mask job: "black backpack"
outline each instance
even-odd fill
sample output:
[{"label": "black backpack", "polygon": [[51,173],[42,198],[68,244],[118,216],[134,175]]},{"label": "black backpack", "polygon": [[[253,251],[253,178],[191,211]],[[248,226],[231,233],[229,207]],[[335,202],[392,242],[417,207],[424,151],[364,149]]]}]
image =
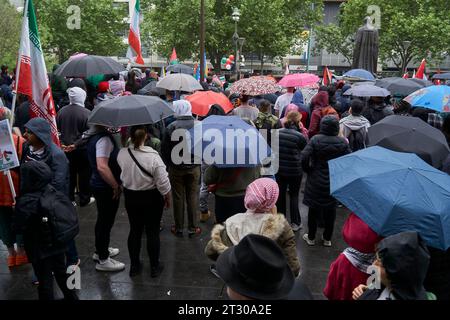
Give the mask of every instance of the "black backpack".
[{"label": "black backpack", "polygon": [[349,136],[348,137],[350,149],[354,152],[361,150],[366,148],[366,142],[365,144],[366,139],[366,135],[365,128],[362,128],[358,130],[351,130],[351,132]]},{"label": "black backpack", "polygon": [[41,224],[40,226],[41,234],[46,245],[50,247],[55,246],[63,246],[76,237],[79,232],[78,216],[75,208],[69,198],[61,192],[49,186],[42,193],[40,199]]}]

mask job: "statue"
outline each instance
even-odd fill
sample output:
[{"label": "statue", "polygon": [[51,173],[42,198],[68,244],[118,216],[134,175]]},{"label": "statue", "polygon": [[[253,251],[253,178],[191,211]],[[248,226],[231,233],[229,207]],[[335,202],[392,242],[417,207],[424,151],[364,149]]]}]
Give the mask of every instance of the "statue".
[{"label": "statue", "polygon": [[377,70],[379,47],[379,36],[378,31],[372,23],[372,19],[370,17],[366,17],[364,20],[365,25],[359,28],[356,35],[354,52],[353,57],[353,69],[364,69],[376,75]]}]

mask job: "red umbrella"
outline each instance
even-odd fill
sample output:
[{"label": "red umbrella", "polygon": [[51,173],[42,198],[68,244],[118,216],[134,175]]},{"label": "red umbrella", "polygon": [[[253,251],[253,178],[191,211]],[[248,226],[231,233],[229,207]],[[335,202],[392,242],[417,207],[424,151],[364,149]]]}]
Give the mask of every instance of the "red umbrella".
[{"label": "red umbrella", "polygon": [[190,102],[192,106],[192,113],[201,116],[206,116],[208,113],[212,105],[217,104],[221,106],[226,113],[230,112],[233,108],[233,104],[229,100],[224,94],[211,91],[197,91],[197,92],[187,97],[186,96],[186,100]]}]

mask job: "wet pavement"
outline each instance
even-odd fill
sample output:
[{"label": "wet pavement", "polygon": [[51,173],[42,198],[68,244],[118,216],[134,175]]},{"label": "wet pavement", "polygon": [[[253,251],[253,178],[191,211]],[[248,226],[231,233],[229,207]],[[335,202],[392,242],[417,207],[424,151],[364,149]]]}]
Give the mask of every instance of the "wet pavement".
[{"label": "wet pavement", "polygon": [[[125,271],[114,273],[99,272],[95,270],[95,265],[91,257],[94,250],[94,228],[96,216],[96,208],[94,204],[84,208],[79,208],[80,233],[76,240],[81,262],[81,289],[79,293],[80,299],[89,300],[137,300],[160,299],[195,300],[226,299],[225,291],[221,297],[223,283],[209,272],[209,268],[211,261],[205,256],[204,252],[213,224],[212,218],[206,223],[200,224],[203,230],[202,234],[196,238],[189,239],[186,234],[183,238],[177,238],[169,231],[174,219],[170,210],[165,212],[163,218],[165,228],[161,233],[161,260],[165,266],[163,273],[157,278],[151,278],[149,260],[146,254],[144,241],[141,253],[144,263],[143,273],[133,278],[129,278],[129,259],[127,247],[127,239],[129,228],[126,212],[123,206],[120,207],[111,236],[111,246],[119,248],[121,252],[115,259],[127,264]],[[308,247],[301,237],[307,228],[302,229],[296,233],[298,250],[302,269],[301,277],[309,287],[315,299],[325,299],[322,293],[330,265],[346,246],[342,239],[342,226],[348,214],[344,209],[338,209],[336,224],[331,248],[327,248],[318,243],[313,247]],[[37,289],[31,282],[31,265],[17,267],[10,270],[6,264],[7,251],[5,246],[0,245],[0,299],[17,300],[37,299]],[[302,224],[307,225],[307,208],[301,205]],[[318,229],[317,240],[321,237],[321,229]],[[213,208],[213,196],[211,196],[211,208]]]}]

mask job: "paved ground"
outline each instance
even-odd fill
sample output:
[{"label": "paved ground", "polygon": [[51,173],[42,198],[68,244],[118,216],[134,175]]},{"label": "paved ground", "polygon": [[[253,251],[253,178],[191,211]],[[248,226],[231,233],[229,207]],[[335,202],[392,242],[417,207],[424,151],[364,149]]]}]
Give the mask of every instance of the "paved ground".
[{"label": "paved ground", "polygon": [[[205,245],[209,239],[209,233],[213,225],[211,219],[207,224],[202,224],[203,232],[201,236],[195,239],[183,238],[177,238],[170,233],[170,226],[174,220],[170,211],[165,212],[164,217],[165,228],[161,233],[161,260],[165,265],[165,270],[159,278],[151,279],[148,256],[144,255],[144,273],[132,279],[128,276],[129,268],[129,260],[126,242],[129,228],[126,212],[122,206],[119,210],[114,228],[111,237],[111,245],[120,248],[121,253],[116,259],[127,264],[126,270],[118,273],[103,273],[95,271],[95,265],[91,258],[94,248],[94,227],[96,216],[95,204],[90,206],[79,210],[80,224],[80,234],[77,238],[77,245],[81,260],[81,274],[82,288],[79,294],[81,299],[98,300],[131,299],[164,299],[187,300],[225,299],[220,296],[223,285],[221,281],[213,276],[209,271],[210,262],[203,253]],[[302,267],[302,277],[308,285],[316,299],[325,299],[322,294],[330,264],[345,247],[341,233],[343,223],[348,213],[343,210],[338,210],[337,219],[332,248],[326,248],[320,245],[313,247],[308,247],[301,237],[305,231],[303,229],[297,233],[297,246]],[[37,290],[31,283],[31,266],[27,265],[9,270],[6,265],[7,252],[5,247],[0,244],[0,299],[37,299]],[[301,209],[302,221],[306,225],[307,220],[307,209],[302,205]],[[321,233],[320,229],[316,238],[320,239]]]}]

